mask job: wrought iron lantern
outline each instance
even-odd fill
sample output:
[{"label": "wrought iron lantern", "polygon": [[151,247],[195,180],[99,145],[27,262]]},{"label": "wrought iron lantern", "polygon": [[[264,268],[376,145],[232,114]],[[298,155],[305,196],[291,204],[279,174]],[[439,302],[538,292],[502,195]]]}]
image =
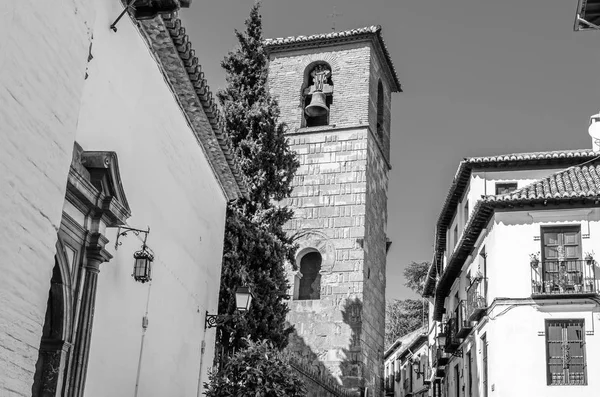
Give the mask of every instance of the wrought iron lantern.
[{"label": "wrought iron lantern", "polygon": [[205,324],[205,329],[216,327],[231,319],[239,316],[248,311],[250,307],[253,297],[253,295],[248,286],[237,287],[235,294],[236,304],[236,314],[232,315],[226,315],[210,314],[206,311]]},{"label": "wrought iron lantern", "polygon": [[446,335],[442,333],[441,333],[437,335],[437,342],[440,347],[445,345],[446,341]]},{"label": "wrought iron lantern", "polygon": [[238,312],[245,312],[249,310],[253,297],[253,295],[250,290],[247,286],[243,286],[237,288],[235,295],[236,299],[236,308]]},{"label": "wrought iron lantern", "polygon": [[143,233],[144,234],[144,238],[141,250],[135,252],[133,256],[134,258],[133,278],[137,281],[144,283],[152,280],[151,279],[152,263],[154,259],[154,255],[146,244],[148,236],[150,232],[150,227],[146,230],[137,229],[125,226],[121,226],[118,230],[115,245],[115,251],[123,244],[119,240],[130,232],[137,236]]},{"label": "wrought iron lantern", "polygon": [[132,275],[136,281],[143,283],[151,281],[152,263],[155,257],[148,251],[147,247],[144,243],[141,250],[134,253],[134,267]]}]

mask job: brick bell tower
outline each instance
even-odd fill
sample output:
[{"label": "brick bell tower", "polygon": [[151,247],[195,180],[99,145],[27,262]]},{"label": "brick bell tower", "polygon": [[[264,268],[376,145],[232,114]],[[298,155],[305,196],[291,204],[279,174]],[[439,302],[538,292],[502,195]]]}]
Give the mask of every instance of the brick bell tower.
[{"label": "brick bell tower", "polygon": [[294,182],[295,188],[288,203],[296,213],[287,226],[287,232],[296,236],[299,247],[296,260],[297,270],[287,267],[291,290],[289,322],[295,325],[296,333],[291,337],[289,349],[300,355],[326,375],[336,378],[344,387],[356,390],[368,390],[368,395],[382,395],[383,362],[387,241],[386,237],[388,174],[390,170],[390,126],[392,93],[401,91],[397,76],[381,35],[381,28],[377,26],[325,34],[265,40],[269,61],[268,83],[271,94],[278,99],[281,112],[280,121],[287,123],[289,143],[299,156],[300,166]]}]

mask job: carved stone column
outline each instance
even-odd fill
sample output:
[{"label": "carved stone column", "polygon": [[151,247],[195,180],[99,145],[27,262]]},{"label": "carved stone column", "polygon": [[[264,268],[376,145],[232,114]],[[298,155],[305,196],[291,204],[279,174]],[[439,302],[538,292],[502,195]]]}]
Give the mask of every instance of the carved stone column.
[{"label": "carved stone column", "polygon": [[81,300],[73,348],[73,352],[70,364],[69,386],[67,392],[69,397],[80,397],[84,395],[84,390],[86,378],[92,334],[95,304],[96,300],[98,276],[100,269],[100,264],[110,260],[112,256],[103,248],[107,241],[100,233],[93,233],[86,251],[86,255],[87,261],[83,269],[85,273],[82,289]]}]

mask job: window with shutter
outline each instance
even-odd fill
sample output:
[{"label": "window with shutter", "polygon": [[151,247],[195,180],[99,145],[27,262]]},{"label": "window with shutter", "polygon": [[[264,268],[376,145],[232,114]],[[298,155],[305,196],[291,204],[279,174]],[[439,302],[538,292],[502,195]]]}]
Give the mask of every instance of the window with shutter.
[{"label": "window with shutter", "polygon": [[544,288],[544,292],[549,293],[573,292],[581,289],[584,276],[583,261],[581,261],[581,239],[580,226],[568,226],[564,227],[542,227],[542,265]]},{"label": "window with shutter", "polygon": [[586,385],[585,339],[584,324],[584,319],[571,319],[567,320],[546,320],[547,380],[547,385]]}]

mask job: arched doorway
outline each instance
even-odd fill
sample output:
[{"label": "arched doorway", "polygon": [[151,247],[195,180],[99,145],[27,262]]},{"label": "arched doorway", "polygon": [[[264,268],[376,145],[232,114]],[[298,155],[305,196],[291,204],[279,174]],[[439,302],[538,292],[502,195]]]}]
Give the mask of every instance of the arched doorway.
[{"label": "arched doorway", "polygon": [[63,391],[64,379],[67,357],[70,346],[69,340],[70,334],[71,312],[69,267],[60,237],[57,243],[57,252],[53,269],[42,336],[40,343],[38,359],[32,389],[32,397],[40,397],[61,396]]}]

